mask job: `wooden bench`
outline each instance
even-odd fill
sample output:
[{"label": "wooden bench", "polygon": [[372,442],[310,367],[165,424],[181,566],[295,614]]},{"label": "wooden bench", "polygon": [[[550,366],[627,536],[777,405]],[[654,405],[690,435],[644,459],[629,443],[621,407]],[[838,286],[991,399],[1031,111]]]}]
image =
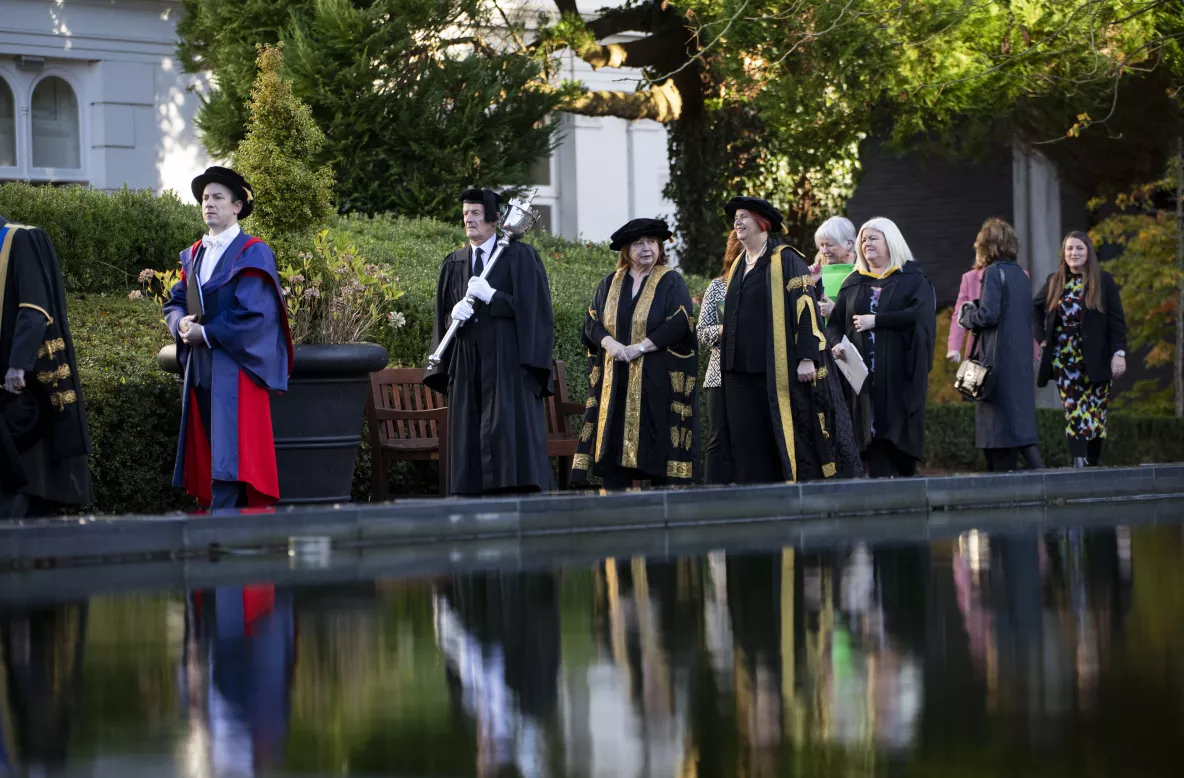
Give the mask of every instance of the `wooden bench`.
[{"label": "wooden bench", "polygon": [[[390,368],[371,374],[367,411],[372,459],[372,501],[389,499],[388,466],[393,461],[439,461],[439,495],[448,495],[448,418],[446,398],[422,384],[423,370],[414,368]],[[577,432],[572,429],[571,416],[584,414],[585,404],[568,402],[565,364],[555,359],[553,366],[555,393],[545,401],[548,457],[559,457],[559,486],[566,489],[570,484],[570,472],[578,441]]]}]

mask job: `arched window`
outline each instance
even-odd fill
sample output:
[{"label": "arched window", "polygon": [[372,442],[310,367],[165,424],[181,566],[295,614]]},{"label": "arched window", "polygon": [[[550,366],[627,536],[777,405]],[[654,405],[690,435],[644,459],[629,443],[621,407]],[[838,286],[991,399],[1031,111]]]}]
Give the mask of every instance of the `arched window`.
[{"label": "arched window", "polygon": [[15,167],[17,163],[16,156],[16,115],[14,93],[4,78],[0,77],[0,167]]},{"label": "arched window", "polygon": [[40,81],[34,90],[31,103],[32,123],[32,166],[36,168],[81,169],[80,131],[79,114],[77,97],[69,84],[61,78],[51,76]]}]

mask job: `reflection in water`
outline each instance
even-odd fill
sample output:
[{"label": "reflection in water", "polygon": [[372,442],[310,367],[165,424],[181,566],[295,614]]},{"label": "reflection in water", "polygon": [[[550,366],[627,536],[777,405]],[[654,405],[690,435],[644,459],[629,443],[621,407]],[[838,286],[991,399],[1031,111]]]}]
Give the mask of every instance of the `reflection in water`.
[{"label": "reflection in water", "polygon": [[188,728],[183,757],[186,772],[194,776],[254,776],[281,763],[290,707],[290,689],[294,664],[295,618],[291,591],[267,585],[242,587],[222,587],[189,595],[184,650],[182,655],[183,701]]},{"label": "reflection in water", "polygon": [[87,623],[87,604],[82,602],[0,617],[0,775],[17,775],[58,770],[66,764],[72,723],[82,683],[83,650]]},{"label": "reflection in water", "polygon": [[[533,572],[493,572],[422,581],[386,581],[331,589],[231,588],[171,597],[113,599],[0,618],[4,665],[0,690],[0,757],[14,774],[30,765],[87,767],[135,756],[162,766],[143,774],[201,776],[296,774],[573,778],[924,774],[1038,776],[1117,775],[1184,775],[1175,744],[1184,714],[1184,531],[1160,527],[1030,535],[971,534],[930,544],[776,551],[679,559],[610,558],[584,568]],[[172,694],[160,690],[160,668],[171,662],[179,682]]]}]

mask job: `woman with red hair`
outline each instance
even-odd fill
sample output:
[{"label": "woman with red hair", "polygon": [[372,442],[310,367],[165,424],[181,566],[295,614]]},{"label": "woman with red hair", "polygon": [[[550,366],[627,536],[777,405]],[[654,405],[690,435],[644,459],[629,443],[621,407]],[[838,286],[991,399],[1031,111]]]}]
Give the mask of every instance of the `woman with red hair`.
[{"label": "woman with red hair", "polygon": [[808,480],[838,476],[850,477],[862,474],[850,420],[834,364],[820,326],[821,319],[815,287],[807,262],[799,251],[783,244],[777,235],[783,228],[781,213],[763,198],[735,197],[724,208],[744,249],[727,275],[720,349],[724,411],[725,466],[736,484]]}]

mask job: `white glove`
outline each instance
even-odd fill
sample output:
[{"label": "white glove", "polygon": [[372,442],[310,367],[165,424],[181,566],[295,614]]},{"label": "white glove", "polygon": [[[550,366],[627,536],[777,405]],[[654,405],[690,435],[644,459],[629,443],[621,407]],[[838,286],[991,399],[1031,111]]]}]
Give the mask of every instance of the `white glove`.
[{"label": "white glove", "polygon": [[452,308],[451,318],[459,322],[464,322],[473,316],[474,310],[473,306],[466,299],[462,299]]},{"label": "white glove", "polygon": [[467,294],[478,299],[487,304],[489,304],[496,290],[484,279],[476,276],[469,279]]},{"label": "white glove", "polygon": [[4,385],[4,389],[13,394],[19,394],[25,387],[25,371],[14,368],[9,368],[5,376]]},{"label": "white glove", "polygon": [[946,357],[951,363],[958,364],[961,360],[961,355],[959,351],[955,350],[952,350],[947,353]]}]

